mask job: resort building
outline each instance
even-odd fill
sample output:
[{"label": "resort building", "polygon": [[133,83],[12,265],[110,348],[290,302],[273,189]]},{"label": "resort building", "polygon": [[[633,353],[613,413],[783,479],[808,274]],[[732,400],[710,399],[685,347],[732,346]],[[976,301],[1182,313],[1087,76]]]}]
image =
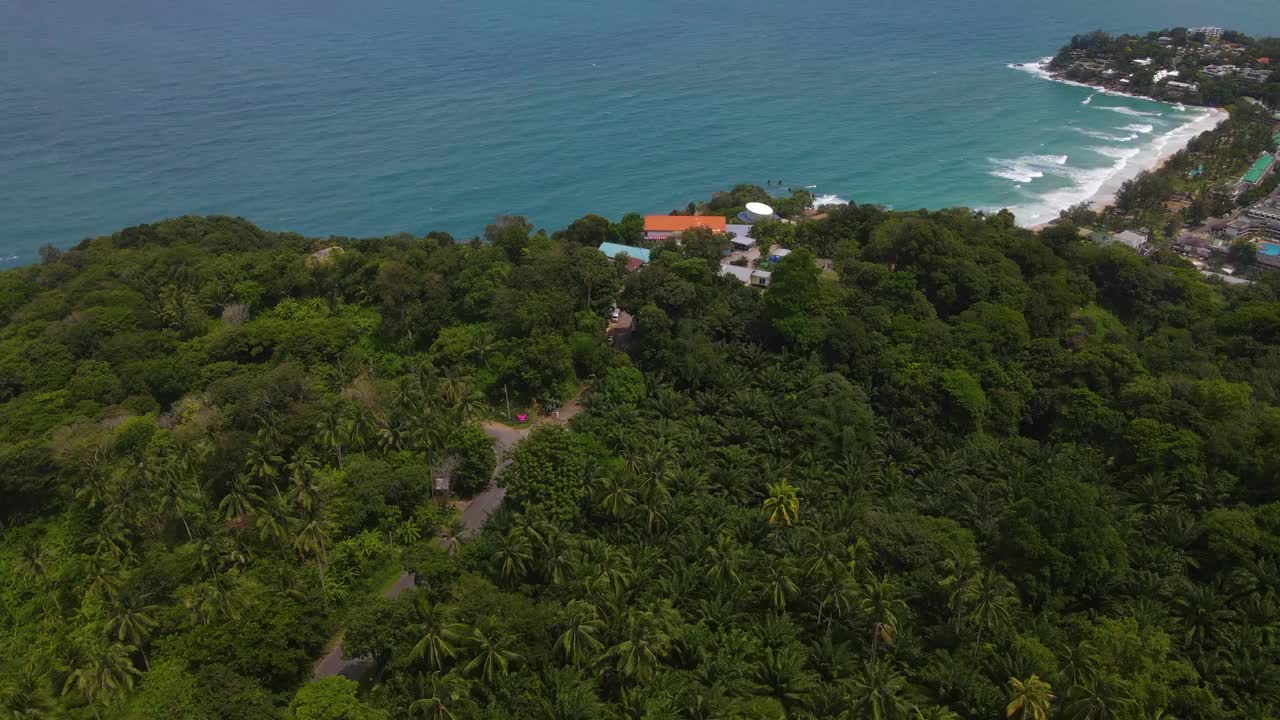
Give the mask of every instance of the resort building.
[{"label": "resort building", "polygon": [[1261,183],[1274,169],[1276,161],[1275,157],[1268,153],[1263,153],[1251,167],[1246,172],[1241,179],[1241,190],[1247,189]]},{"label": "resort building", "polygon": [[644,232],[645,239],[652,242],[670,239],[678,239],[685,232],[693,228],[699,227],[706,228],[717,233],[724,233],[726,229],[726,219],[722,216],[657,215],[649,215],[645,217]]},{"label": "resort building", "polygon": [[1217,42],[1221,40],[1224,31],[1221,27],[1206,27],[1192,28],[1187,32],[1191,35],[1199,36],[1208,42]]},{"label": "resort building", "polygon": [[616,261],[620,258],[626,258],[625,271],[633,272],[649,262],[651,253],[649,249],[609,242],[605,242],[599,246],[599,250],[608,257]]}]

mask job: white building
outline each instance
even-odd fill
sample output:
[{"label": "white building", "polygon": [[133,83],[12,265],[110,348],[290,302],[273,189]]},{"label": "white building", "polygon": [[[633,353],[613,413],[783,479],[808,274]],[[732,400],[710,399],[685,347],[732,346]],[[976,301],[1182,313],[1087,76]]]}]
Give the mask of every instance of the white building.
[{"label": "white building", "polygon": [[1207,27],[1191,28],[1188,32],[1192,35],[1202,36],[1204,40],[1210,42],[1217,42],[1221,40],[1224,30],[1220,27],[1215,27],[1211,26]]},{"label": "white building", "polygon": [[765,288],[769,286],[771,275],[770,271],[756,269],[724,263],[720,266],[722,275],[733,277],[745,285],[752,287]]}]

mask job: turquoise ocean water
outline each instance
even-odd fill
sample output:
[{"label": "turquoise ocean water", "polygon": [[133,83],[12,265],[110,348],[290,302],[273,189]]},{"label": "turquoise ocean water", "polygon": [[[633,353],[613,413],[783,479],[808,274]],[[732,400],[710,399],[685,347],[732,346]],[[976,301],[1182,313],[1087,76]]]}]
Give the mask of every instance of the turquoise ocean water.
[{"label": "turquoise ocean water", "polygon": [[1050,54],[1072,34],[1089,30],[1144,31],[1162,26],[1216,24],[1259,34],[1280,34],[1280,4],[1273,0],[1030,0],[791,0],[636,0],[608,3],[579,0],[300,0],[196,2],[192,0],[0,0],[0,256],[6,264],[30,262],[42,243],[67,244],[124,226],[184,213],[236,213],[269,228],[320,234],[377,235],[438,229],[473,235],[498,213],[526,215],[539,226],[556,228],[585,213],[662,212],[741,181],[781,180],[829,196],[903,207],[1015,207],[1024,223],[1052,216],[1057,208],[1090,196],[1140,167],[1204,112],[1091,93],[1009,67]]}]

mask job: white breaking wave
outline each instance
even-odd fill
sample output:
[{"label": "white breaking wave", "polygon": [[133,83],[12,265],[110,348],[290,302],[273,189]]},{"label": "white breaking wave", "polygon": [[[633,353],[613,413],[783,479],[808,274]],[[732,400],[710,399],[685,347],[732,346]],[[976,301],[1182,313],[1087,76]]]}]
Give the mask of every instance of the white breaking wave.
[{"label": "white breaking wave", "polygon": [[1123,106],[1094,106],[1095,109],[1110,111],[1126,115],[1137,117],[1160,117],[1164,113],[1141,111]]},{"label": "white breaking wave", "polygon": [[846,205],[850,202],[833,194],[823,194],[815,197],[814,203],[814,207],[820,207],[828,205]]},{"label": "white breaking wave", "polygon": [[1134,132],[1144,134],[1149,134],[1154,130],[1154,126],[1149,124],[1131,124],[1118,128],[1118,129],[1130,132]]},{"label": "white breaking wave", "polygon": [[1030,155],[1012,159],[987,158],[989,162],[997,167],[987,173],[992,176],[1013,181],[1022,185],[1044,177],[1046,172],[1061,174],[1061,170],[1066,164],[1069,158],[1065,155]]},{"label": "white breaking wave", "polygon": [[1087,130],[1082,128],[1073,128],[1078,132],[1092,138],[1104,140],[1112,142],[1128,142],[1139,138],[1139,134],[1118,135],[1110,134],[1103,132]]},{"label": "white breaking wave", "polygon": [[1126,160],[1135,156],[1143,150],[1140,148],[1127,148],[1105,147],[1091,147],[1090,150],[1102,156],[1115,159]]},{"label": "white breaking wave", "polygon": [[1088,96],[1081,104],[1084,105],[1089,105],[1092,101],[1096,94],[1096,93]]},{"label": "white breaking wave", "polygon": [[1048,222],[1056,218],[1062,209],[1083,201],[1102,202],[1109,200],[1124,182],[1131,179],[1185,146],[1190,139],[1214,127],[1226,118],[1226,113],[1216,110],[1208,110],[1191,118],[1168,131],[1155,135],[1150,142],[1134,147],[1096,146],[1089,150],[1112,161],[1102,167],[1089,169],[1056,166],[1048,172],[1066,178],[1069,184],[1040,193],[1023,190],[1029,201],[1025,204],[1009,207],[1022,226],[1032,226]]}]

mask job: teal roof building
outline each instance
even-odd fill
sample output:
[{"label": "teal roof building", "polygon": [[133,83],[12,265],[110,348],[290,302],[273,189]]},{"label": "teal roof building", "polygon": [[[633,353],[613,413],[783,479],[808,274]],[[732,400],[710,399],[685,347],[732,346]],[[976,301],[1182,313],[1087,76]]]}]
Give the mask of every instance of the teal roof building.
[{"label": "teal roof building", "polygon": [[648,263],[650,259],[650,253],[649,249],[619,244],[611,242],[606,242],[599,245],[599,250],[608,257],[616,259],[619,256],[624,254],[631,258],[640,260],[644,263]]}]

